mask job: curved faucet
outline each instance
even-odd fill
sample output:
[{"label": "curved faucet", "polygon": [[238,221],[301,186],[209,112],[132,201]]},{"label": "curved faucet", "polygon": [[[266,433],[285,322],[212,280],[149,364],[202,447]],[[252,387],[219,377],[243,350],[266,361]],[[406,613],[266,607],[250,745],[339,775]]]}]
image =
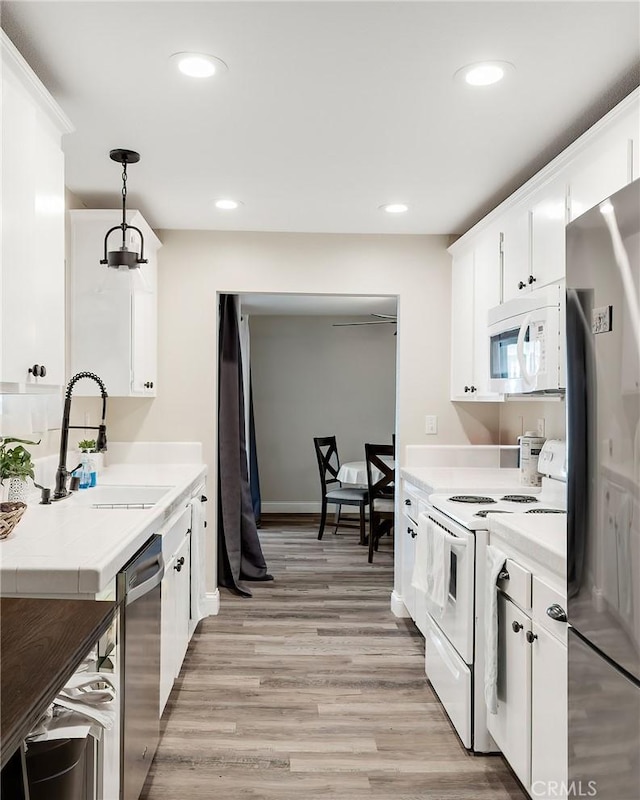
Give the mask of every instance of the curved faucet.
[{"label": "curved faucet", "polygon": [[[56,472],[55,487],[53,499],[58,500],[66,497],[70,494],[66,486],[67,480],[71,473],[67,469],[66,465],[69,433],[69,429],[87,429],[98,430],[96,449],[100,452],[107,451],[106,420],[106,402],[108,395],[103,381],[93,373],[85,371],[79,373],[72,377],[67,385],[66,390],[61,432],[59,465]],[[73,426],[69,425],[72,394],[76,383],[82,378],[87,378],[96,382],[100,388],[102,400],[102,417],[100,426]]]}]

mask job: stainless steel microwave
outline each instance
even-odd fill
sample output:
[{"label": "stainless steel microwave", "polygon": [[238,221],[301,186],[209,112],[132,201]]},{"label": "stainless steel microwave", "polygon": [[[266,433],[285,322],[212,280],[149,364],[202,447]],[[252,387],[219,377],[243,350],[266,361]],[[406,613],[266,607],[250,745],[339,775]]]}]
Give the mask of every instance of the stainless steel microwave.
[{"label": "stainless steel microwave", "polygon": [[489,387],[493,391],[505,394],[524,394],[548,392],[559,393],[565,389],[565,282],[560,281],[504,303],[488,311],[488,338],[490,374]]}]

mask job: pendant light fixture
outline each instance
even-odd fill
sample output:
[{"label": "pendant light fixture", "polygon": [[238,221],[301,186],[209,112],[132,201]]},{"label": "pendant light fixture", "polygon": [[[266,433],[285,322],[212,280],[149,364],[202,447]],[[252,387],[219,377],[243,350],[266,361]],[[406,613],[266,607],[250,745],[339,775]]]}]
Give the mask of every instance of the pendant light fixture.
[{"label": "pendant light fixture", "polygon": [[[139,153],[125,149],[115,149],[110,151],[110,158],[114,161],[121,164],[123,169],[122,176],[122,220],[121,224],[114,226],[106,233],[104,241],[104,256],[99,263],[115,269],[126,268],[132,270],[138,268],[140,264],[149,263],[144,257],[144,238],[140,229],[126,222],[127,172],[127,165],[137,163],[140,159]],[[137,232],[140,238],[140,255],[136,252],[128,249],[126,242],[126,230],[133,230]],[[110,235],[117,230],[122,230],[122,243],[119,249],[107,252],[108,240]]]}]

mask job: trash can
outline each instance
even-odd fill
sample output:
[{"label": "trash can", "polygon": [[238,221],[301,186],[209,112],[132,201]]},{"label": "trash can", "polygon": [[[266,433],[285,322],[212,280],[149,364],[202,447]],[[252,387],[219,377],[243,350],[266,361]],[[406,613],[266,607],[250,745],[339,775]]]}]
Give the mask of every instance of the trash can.
[{"label": "trash can", "polygon": [[87,743],[87,737],[77,738],[58,739],[36,742],[29,742],[26,753],[26,769],[28,780],[30,800],[85,800],[85,754]]}]

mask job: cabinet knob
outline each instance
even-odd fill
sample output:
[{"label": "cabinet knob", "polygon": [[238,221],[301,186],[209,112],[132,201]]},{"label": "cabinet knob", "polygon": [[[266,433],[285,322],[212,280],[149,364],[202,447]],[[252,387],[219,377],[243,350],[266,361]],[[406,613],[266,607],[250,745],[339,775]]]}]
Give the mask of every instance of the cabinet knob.
[{"label": "cabinet knob", "polygon": [[201,494],[200,501],[203,502],[207,502],[208,500],[207,496],[203,494],[202,496]]},{"label": "cabinet knob", "polygon": [[46,377],[46,366],[36,364],[31,367],[28,370],[29,373],[34,375],[34,377]]},{"label": "cabinet knob", "polygon": [[526,639],[529,644],[533,644],[533,642],[539,637],[531,631],[527,631],[526,635]]},{"label": "cabinet knob", "polygon": [[153,388],[154,384],[153,381],[148,381],[144,383],[144,388],[148,388],[149,389]]},{"label": "cabinet knob", "polygon": [[527,284],[523,281],[519,281],[518,285],[518,289],[522,290],[522,289],[526,288]]},{"label": "cabinet knob", "polygon": [[464,388],[464,392],[467,393],[471,391],[471,387],[465,385]]},{"label": "cabinet knob", "polygon": [[470,390],[473,394],[474,393],[477,391],[477,387],[476,387],[472,385],[470,388]]},{"label": "cabinet knob", "polygon": [[406,506],[410,506],[412,503],[411,499],[407,498],[408,499],[405,499],[404,503]]},{"label": "cabinet knob", "polygon": [[416,538],[417,534],[415,530],[410,527],[407,528],[407,532],[412,538]]},{"label": "cabinet knob", "polygon": [[512,624],[512,628],[513,632],[517,633],[523,628],[523,624],[522,624],[517,621],[513,621]]},{"label": "cabinet knob", "polygon": [[528,284],[530,285],[536,282],[536,278],[532,275],[530,274],[528,278]]},{"label": "cabinet knob", "polygon": [[174,569],[179,572],[181,571],[183,564],[184,566],[185,559],[184,557],[180,557],[174,566]]},{"label": "cabinet knob", "polygon": [[567,622],[567,616],[565,610],[558,604],[553,604],[546,609],[546,614],[552,619],[559,622]]}]

